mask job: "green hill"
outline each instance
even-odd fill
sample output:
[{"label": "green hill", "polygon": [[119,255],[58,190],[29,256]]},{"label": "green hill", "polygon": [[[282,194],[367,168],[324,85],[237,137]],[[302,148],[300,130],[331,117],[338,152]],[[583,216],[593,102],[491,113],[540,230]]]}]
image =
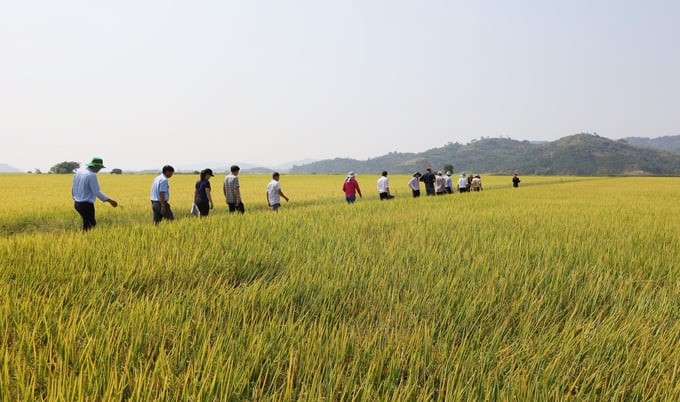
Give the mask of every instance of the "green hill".
[{"label": "green hill", "polygon": [[680,134],[675,136],[667,136],[655,138],[639,137],[631,137],[623,138],[623,140],[631,144],[638,147],[651,148],[676,153],[680,153]]},{"label": "green hill", "polygon": [[680,175],[680,155],[655,149],[637,147],[623,140],[616,141],[591,134],[576,134],[552,142],[534,143],[506,138],[490,138],[474,141],[468,144],[451,143],[439,148],[435,148],[419,153],[393,153],[363,161],[345,158],[318,161],[310,164],[292,167],[291,173],[316,173],[323,174],[344,173],[351,171],[366,173],[374,173],[387,170],[393,173],[408,173],[430,167],[435,170],[442,169],[445,164],[453,164],[456,171],[504,174],[518,172],[522,174],[553,175]]}]

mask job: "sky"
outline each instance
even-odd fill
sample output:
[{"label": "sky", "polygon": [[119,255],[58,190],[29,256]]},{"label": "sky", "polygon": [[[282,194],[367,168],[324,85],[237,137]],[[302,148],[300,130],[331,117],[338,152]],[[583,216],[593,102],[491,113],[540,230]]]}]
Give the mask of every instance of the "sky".
[{"label": "sky", "polygon": [[392,152],[419,152],[451,142],[466,143],[474,139],[503,136],[523,140],[553,140],[576,133],[593,132],[612,139],[632,136],[655,137],[680,134],[680,23],[680,1],[601,0],[357,1],[138,1],[23,1],[0,2],[0,162],[25,170],[46,169],[62,161],[88,162],[95,155],[103,158],[107,167],[128,170],[159,168],[168,163],[178,168],[204,163],[227,165],[239,162],[271,167],[289,161],[343,157],[364,159]]}]

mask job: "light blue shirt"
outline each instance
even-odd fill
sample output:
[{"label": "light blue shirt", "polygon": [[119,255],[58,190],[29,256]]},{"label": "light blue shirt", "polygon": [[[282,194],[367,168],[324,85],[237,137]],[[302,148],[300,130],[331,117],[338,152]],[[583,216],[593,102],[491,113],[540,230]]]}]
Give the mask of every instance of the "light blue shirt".
[{"label": "light blue shirt", "polygon": [[164,198],[166,202],[170,199],[169,189],[169,185],[168,178],[162,173],[155,178],[152,184],[150,193],[150,197],[151,201],[160,201],[160,192],[166,193]]},{"label": "light blue shirt", "polygon": [[72,187],[72,197],[75,202],[87,202],[94,203],[96,198],[98,198],[103,202],[110,198],[103,194],[100,190],[96,173],[86,167],[78,170],[74,175]]}]

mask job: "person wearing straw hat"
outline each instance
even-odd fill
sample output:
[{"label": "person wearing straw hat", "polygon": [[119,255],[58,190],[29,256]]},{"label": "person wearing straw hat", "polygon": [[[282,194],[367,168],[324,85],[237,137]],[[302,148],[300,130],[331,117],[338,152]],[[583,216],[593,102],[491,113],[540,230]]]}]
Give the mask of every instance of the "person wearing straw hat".
[{"label": "person wearing straw hat", "polygon": [[442,171],[438,171],[436,176],[435,177],[435,194],[438,195],[443,195],[447,193],[446,188],[446,180],[443,175]]},{"label": "person wearing straw hat", "polygon": [[452,180],[451,175],[453,174],[449,171],[447,171],[446,173],[445,182],[446,193],[451,194],[453,192],[452,189]]},{"label": "person wearing straw hat", "polygon": [[422,176],[420,172],[416,172],[412,175],[414,176],[409,180],[408,185],[412,192],[413,199],[414,198],[416,198],[420,197],[420,184],[419,180],[421,176]]},{"label": "person wearing straw hat", "polygon": [[105,167],[103,164],[103,158],[95,157],[85,167],[80,169],[75,173],[72,184],[72,197],[74,201],[74,207],[82,219],[84,232],[88,231],[96,226],[96,221],[94,203],[97,198],[112,205],[114,208],[118,206],[118,203],[101,192],[96,174]]},{"label": "person wearing straw hat", "polygon": [[342,189],[345,194],[346,202],[349,204],[353,204],[356,199],[356,194],[359,194],[360,198],[362,195],[358,182],[355,178],[355,172],[349,172],[343,184]]},{"label": "person wearing straw hat", "polygon": [[467,192],[468,181],[466,177],[466,174],[463,172],[460,176],[459,180],[458,181],[458,185],[459,193],[463,193]]}]

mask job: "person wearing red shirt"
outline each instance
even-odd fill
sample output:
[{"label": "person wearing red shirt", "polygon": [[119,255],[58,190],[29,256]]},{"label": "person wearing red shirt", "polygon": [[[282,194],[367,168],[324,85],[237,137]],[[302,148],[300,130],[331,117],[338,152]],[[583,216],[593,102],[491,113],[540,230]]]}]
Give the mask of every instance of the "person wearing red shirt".
[{"label": "person wearing red shirt", "polygon": [[342,189],[345,194],[345,197],[348,204],[354,203],[356,199],[356,193],[362,198],[362,194],[358,183],[355,177],[354,172],[349,172],[347,177],[344,181]]}]

